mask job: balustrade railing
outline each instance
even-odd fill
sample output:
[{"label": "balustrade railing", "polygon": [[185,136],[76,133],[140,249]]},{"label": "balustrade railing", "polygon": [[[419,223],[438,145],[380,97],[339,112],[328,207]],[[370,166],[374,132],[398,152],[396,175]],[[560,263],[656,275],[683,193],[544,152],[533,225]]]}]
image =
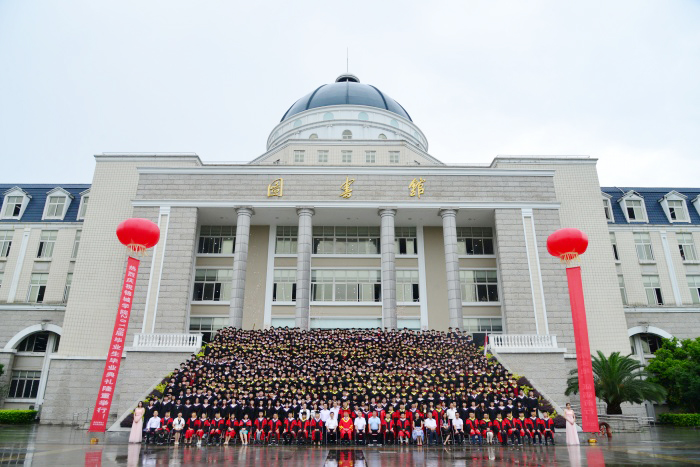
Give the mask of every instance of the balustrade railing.
[{"label": "balustrade railing", "polygon": [[490,347],[496,350],[500,348],[535,349],[557,349],[556,335],[528,335],[506,334],[488,334],[488,343]]},{"label": "balustrade railing", "polygon": [[202,334],[135,334],[133,348],[184,348],[186,347],[200,348],[202,344]]}]

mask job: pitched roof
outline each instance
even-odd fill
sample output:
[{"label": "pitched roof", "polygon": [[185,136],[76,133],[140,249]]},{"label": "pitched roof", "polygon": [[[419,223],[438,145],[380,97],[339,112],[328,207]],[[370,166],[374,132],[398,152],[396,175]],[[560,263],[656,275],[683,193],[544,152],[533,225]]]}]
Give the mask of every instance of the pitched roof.
[{"label": "pitched roof", "polygon": [[[82,222],[77,220],[78,211],[81,197],[80,193],[90,188],[90,184],[0,184],[0,193],[4,193],[9,190],[16,187],[20,188],[31,197],[23,214],[21,219],[17,220],[11,219],[0,219],[0,225],[5,224],[10,224],[38,222],[47,223],[74,222]],[[74,196],[63,220],[42,220],[42,217],[47,197],[47,193],[58,187],[59,187]],[[0,203],[4,200],[0,199]]]},{"label": "pitched roof", "polygon": [[691,202],[700,194],[700,188],[658,188],[654,187],[650,188],[628,187],[602,187],[601,191],[611,196],[611,202],[615,223],[627,224],[627,221],[620,204],[618,200],[630,191],[636,192],[643,198],[647,213],[649,224],[664,225],[671,225],[659,201],[670,192],[674,191],[687,196],[687,205],[690,216],[690,223],[675,223],[672,225],[700,225],[700,215]]}]

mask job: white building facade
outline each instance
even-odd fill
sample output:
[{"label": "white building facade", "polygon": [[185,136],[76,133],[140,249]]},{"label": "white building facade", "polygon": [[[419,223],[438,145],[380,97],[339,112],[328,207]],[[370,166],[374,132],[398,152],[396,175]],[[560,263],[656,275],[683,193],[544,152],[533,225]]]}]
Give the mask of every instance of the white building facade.
[{"label": "white building facade", "polygon": [[[525,375],[556,404],[563,404],[566,374],[577,364],[564,266],[546,253],[546,238],[560,227],[578,227],[589,235],[590,245],[581,262],[592,350],[630,352],[629,336],[642,325],[646,334],[662,329],[669,313],[695,317],[691,290],[679,291],[680,301],[674,309],[641,303],[642,285],[644,264],[634,266],[634,232],[652,227],[609,221],[600,205],[601,191],[594,158],[496,157],[489,166],[448,165],[428,153],[428,140],[401,105],[374,87],[360,83],[353,75],[343,75],[334,83],[321,86],[292,105],[268,137],[267,151],[247,164],[203,163],[196,154],[97,154],[93,182],[89,189],[90,209],[73,231],[81,230],[79,254],[71,267],[71,298],[56,309],[61,344],[44,360],[42,396],[22,402],[41,405],[43,423],[63,423],[93,407],[112,329],[127,255],[114,234],[118,222],[130,217],[150,218],[161,227],[161,241],[141,263],[123,363],[110,418],[116,423],[169,372],[221,327],[234,326],[250,329],[283,326],[306,328],[373,327],[446,330],[451,327],[492,334],[492,350],[512,372]],[[3,357],[21,354],[16,345],[40,323],[42,310],[23,320],[24,331],[7,332]],[[27,261],[16,274],[8,256],[3,281],[11,274],[27,287],[36,261]],[[18,294],[11,301],[4,281],[0,289],[8,314],[18,315]],[[630,236],[620,236],[621,264],[617,264],[610,243],[616,228]],[[679,289],[681,272],[691,275],[693,265],[673,259]],[[673,284],[659,271],[659,281],[675,298]],[[629,282],[626,305],[619,284],[619,275]],[[698,335],[697,326],[663,332]],[[64,269],[52,267],[48,280],[57,283]],[[19,375],[10,360],[8,375]],[[19,223],[13,227],[13,239],[19,236]],[[662,243],[654,251],[665,251]]]}]

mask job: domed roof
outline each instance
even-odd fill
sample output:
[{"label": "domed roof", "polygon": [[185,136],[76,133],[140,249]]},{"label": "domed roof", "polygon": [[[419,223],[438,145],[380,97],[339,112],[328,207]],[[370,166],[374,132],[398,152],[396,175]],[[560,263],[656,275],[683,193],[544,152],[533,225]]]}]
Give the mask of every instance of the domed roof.
[{"label": "domed roof", "polygon": [[412,122],[411,117],[401,105],[372,85],[361,84],[356,76],[349,74],[345,74],[338,77],[335,83],[323,85],[295,102],[283,116],[281,121],[288,119],[294,115],[310,109],[336,105],[356,105],[374,107],[390,111]]}]

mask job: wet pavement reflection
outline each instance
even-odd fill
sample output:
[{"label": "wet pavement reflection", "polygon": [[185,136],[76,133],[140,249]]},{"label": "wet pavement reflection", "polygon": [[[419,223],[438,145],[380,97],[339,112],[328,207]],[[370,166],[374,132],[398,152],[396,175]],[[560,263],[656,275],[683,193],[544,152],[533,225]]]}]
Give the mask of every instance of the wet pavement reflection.
[{"label": "wet pavement reflection", "polygon": [[230,465],[260,467],[282,464],[286,467],[303,466],[361,467],[368,466],[462,466],[531,466],[678,465],[700,465],[700,431],[691,429],[655,428],[639,433],[616,434],[611,442],[602,438],[597,445],[564,446],[482,447],[428,447],[419,448],[403,446],[365,447],[338,447],[232,446],[186,447],[131,445],[125,443],[119,435],[100,438],[99,444],[90,444],[90,435],[83,431],[65,427],[40,426],[22,427],[0,426],[0,465],[55,466],[103,466]]}]

